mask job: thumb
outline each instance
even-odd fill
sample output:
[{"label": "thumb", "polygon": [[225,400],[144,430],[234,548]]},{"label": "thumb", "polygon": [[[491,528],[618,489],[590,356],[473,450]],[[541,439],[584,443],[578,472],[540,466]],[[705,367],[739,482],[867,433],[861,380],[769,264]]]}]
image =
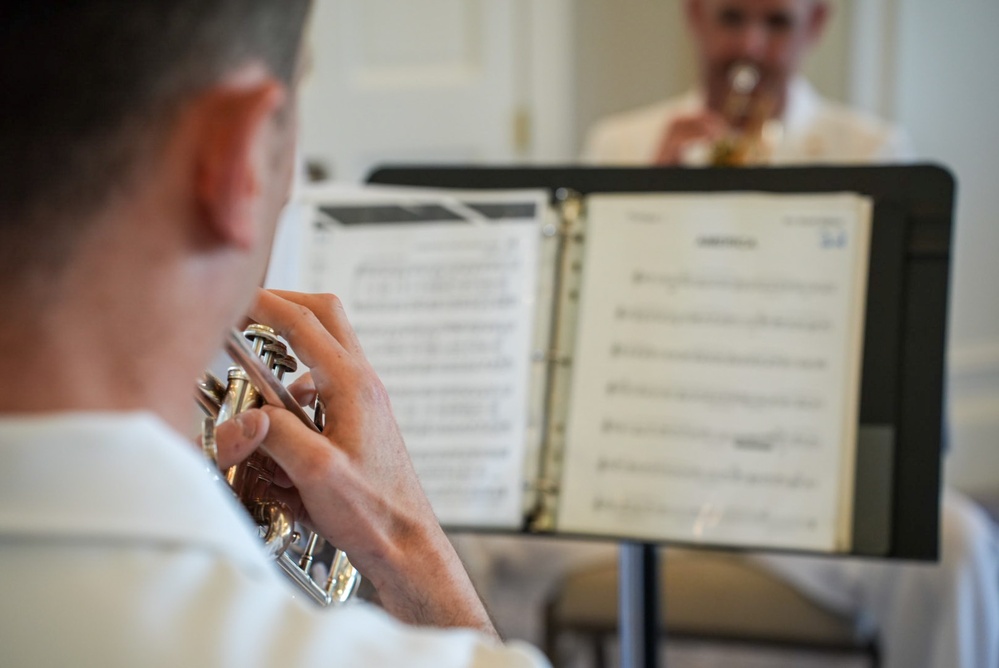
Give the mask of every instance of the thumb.
[{"label": "thumb", "polygon": [[241,413],[216,427],[216,439],[218,450],[218,463],[220,470],[224,470],[242,461],[259,447],[269,430],[269,418],[264,412],[258,409],[252,409]]}]

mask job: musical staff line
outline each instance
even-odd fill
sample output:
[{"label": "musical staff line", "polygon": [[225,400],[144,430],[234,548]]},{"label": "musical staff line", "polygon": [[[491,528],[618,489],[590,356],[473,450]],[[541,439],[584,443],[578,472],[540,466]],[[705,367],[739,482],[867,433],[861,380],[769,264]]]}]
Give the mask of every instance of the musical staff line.
[{"label": "musical staff line", "polygon": [[755,410],[770,409],[809,411],[817,411],[822,409],[824,405],[822,398],[808,395],[768,394],[732,390],[712,389],[634,383],[625,380],[609,381],[606,387],[606,395],[708,405],[714,408],[730,408],[734,406]]},{"label": "musical staff line", "polygon": [[794,357],[778,353],[743,353],[724,350],[659,348],[650,344],[614,342],[611,348],[611,357],[625,359],[663,361],[731,367],[741,366],[772,369],[793,369],[805,371],[821,371],[827,368],[826,360],[819,357]]},{"label": "musical staff line", "polygon": [[516,296],[510,296],[488,299],[476,296],[449,299],[445,298],[431,299],[404,299],[394,300],[359,297],[351,303],[353,313],[389,312],[394,313],[435,311],[446,310],[478,311],[486,312],[496,310],[509,309],[517,306],[522,300]]},{"label": "musical staff line", "polygon": [[377,358],[372,360],[373,365],[380,375],[400,375],[446,373],[476,371],[485,371],[508,370],[514,367],[515,363],[510,357],[502,356],[468,360],[442,361],[435,361],[391,364],[378,362]]},{"label": "musical staff line", "polygon": [[355,330],[359,336],[363,334],[365,341],[373,340],[377,337],[410,339],[422,337],[454,336],[469,333],[496,336],[504,336],[515,328],[515,323],[505,321],[501,322],[494,321],[478,322],[445,322],[436,323],[407,323],[405,327],[388,327],[370,324],[359,325]]},{"label": "musical staff line", "polygon": [[507,276],[521,267],[520,260],[506,261],[459,262],[451,261],[446,263],[427,263],[423,264],[414,262],[406,264],[368,262],[357,265],[354,275],[359,278],[392,276],[394,280],[409,282],[416,280],[421,276],[462,276],[491,273],[500,276]]},{"label": "musical staff line", "polygon": [[473,353],[479,357],[484,353],[496,355],[504,348],[503,341],[496,339],[489,341],[483,341],[476,339],[441,341],[432,339],[421,341],[414,341],[407,343],[400,341],[388,341],[371,345],[365,345],[365,351],[369,357],[432,356],[467,356]]},{"label": "musical staff line", "polygon": [[737,464],[733,464],[718,468],[712,468],[698,464],[669,462],[660,460],[635,460],[624,457],[602,457],[597,460],[596,471],[602,475],[612,475],[616,473],[631,476],[650,477],[679,480],[685,482],[709,485],[735,485],[750,488],[765,488],[808,491],[818,486],[817,478],[799,473],[788,473],[769,470],[757,471],[747,470]]},{"label": "musical staff line", "polygon": [[813,332],[827,332],[833,327],[830,319],[822,316],[781,314],[760,312],[749,314],[741,314],[722,311],[674,311],[655,307],[619,306],[615,311],[615,320],[627,322],[714,327],[726,329],[739,329],[760,330],[764,329]]},{"label": "musical staff line", "polygon": [[467,503],[482,499],[494,502],[501,500],[510,495],[510,491],[500,486],[477,486],[472,484],[459,486],[446,486],[424,485],[425,490],[432,503],[435,498],[448,497],[460,497]]},{"label": "musical staff line", "polygon": [[817,449],[823,444],[818,435],[804,431],[800,432],[789,432],[780,428],[753,432],[749,431],[736,431],[702,425],[676,424],[652,420],[643,422],[606,418],[601,422],[601,434],[609,437],[656,441],[658,446],[663,440],[686,441],[704,445],[723,446],[730,446],[742,449]]},{"label": "musical staff line", "polygon": [[637,286],[646,286],[660,287],[674,292],[683,289],[708,291],[712,290],[739,293],[760,293],[771,297],[780,294],[788,294],[802,298],[833,295],[837,292],[837,286],[831,282],[819,282],[799,280],[787,278],[744,278],[718,275],[714,276],[693,274],[685,272],[667,274],[636,270],[632,275],[632,283]]},{"label": "musical staff line", "polygon": [[592,511],[597,514],[609,514],[632,517],[649,515],[701,526],[705,528],[704,533],[708,533],[708,529],[722,525],[741,525],[764,526],[774,531],[807,530],[818,529],[818,520],[814,517],[804,515],[782,514],[766,509],[748,509],[729,506],[718,508],[705,508],[705,506],[672,504],[651,498],[636,498],[614,499],[599,495],[592,502]]},{"label": "musical staff line", "polygon": [[438,422],[406,422],[400,418],[399,423],[400,430],[407,438],[431,435],[450,436],[457,434],[469,435],[502,434],[509,432],[513,426],[511,421],[505,420],[446,423]]},{"label": "musical staff line", "polygon": [[430,387],[417,387],[391,386],[387,388],[393,398],[408,400],[412,398],[423,399],[458,397],[471,400],[482,400],[509,396],[513,391],[512,387],[505,385],[503,386],[484,387],[464,386]]}]

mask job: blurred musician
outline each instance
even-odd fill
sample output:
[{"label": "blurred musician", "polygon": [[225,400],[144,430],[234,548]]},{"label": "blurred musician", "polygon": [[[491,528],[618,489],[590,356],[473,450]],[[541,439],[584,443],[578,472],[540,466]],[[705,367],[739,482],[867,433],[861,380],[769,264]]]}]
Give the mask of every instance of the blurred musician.
[{"label": "blurred musician", "polygon": [[799,72],[803,59],[822,36],[831,8],[824,0],[729,2],[694,0],[684,4],[698,62],[699,88],[680,96],[603,119],[588,134],[583,157],[591,163],[629,165],[705,165],[726,160],[716,149],[720,145],[743,142],[750,152],[735,163],[744,164],[860,163],[911,159],[911,147],[904,133],[882,120],[822,98]]}]

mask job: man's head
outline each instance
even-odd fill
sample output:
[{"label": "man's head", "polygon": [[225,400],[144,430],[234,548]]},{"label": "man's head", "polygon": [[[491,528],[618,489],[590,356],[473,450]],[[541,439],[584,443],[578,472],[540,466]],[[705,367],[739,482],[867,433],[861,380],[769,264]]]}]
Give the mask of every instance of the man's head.
[{"label": "man's head", "polygon": [[749,62],[758,68],[762,77],[761,83],[777,97],[777,108],[782,107],[788,84],[798,71],[805,55],[821,36],[829,10],[826,0],[687,0],[687,18],[699,58],[701,82],[707,93],[709,107],[721,112],[730,84],[727,78],[734,63]]},{"label": "man's head", "polygon": [[[0,86],[5,100],[0,106],[0,275],[7,289],[28,274],[55,270],[65,262],[93,219],[128,194],[149,174],[149,164],[171,148],[172,130],[180,121],[187,104],[244,69],[254,67],[278,92],[270,98],[272,116],[292,116],[291,97],[280,94],[295,78],[308,0],[34,0],[0,4]],[[215,138],[236,131],[249,112],[232,103],[232,128],[217,118]],[[248,96],[252,81],[243,87]]]}]

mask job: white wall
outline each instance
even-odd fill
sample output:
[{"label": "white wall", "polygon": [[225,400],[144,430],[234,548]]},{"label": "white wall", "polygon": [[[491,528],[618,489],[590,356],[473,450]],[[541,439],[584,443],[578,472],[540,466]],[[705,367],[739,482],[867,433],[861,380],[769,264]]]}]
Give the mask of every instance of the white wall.
[{"label": "white wall", "polygon": [[959,486],[977,492],[999,494],[999,282],[999,121],[999,40],[995,37],[999,22],[999,3],[994,0],[899,0],[898,5],[896,69],[894,104],[898,118],[913,137],[919,153],[948,165],[957,176],[958,198],[950,329],[950,359],[953,451],[948,460],[948,477]]}]

